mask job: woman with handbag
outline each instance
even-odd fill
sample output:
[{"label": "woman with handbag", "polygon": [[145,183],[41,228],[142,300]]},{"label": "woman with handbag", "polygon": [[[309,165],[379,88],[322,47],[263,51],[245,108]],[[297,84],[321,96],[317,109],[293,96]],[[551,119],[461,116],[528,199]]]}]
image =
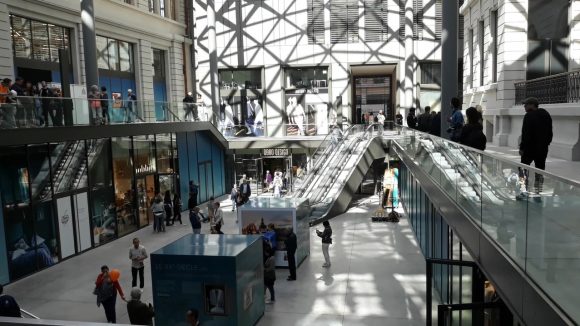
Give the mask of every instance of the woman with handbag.
[{"label": "woman with handbag", "polygon": [[117,294],[120,295],[122,300],[126,302],[123,291],[118,281],[120,274],[115,270],[111,271],[116,273],[110,275],[108,266],[104,265],[101,268],[101,272],[98,276],[95,282],[95,288],[93,292],[97,297],[97,306],[103,305],[108,323],[116,323],[116,312],[115,310]]}]

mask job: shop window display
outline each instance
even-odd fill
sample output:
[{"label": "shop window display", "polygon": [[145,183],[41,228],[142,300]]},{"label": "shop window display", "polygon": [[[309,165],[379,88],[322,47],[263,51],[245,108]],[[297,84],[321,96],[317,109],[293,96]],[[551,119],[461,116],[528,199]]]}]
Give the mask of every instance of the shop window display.
[{"label": "shop window display", "polygon": [[117,137],[112,139],[113,166],[114,180],[116,214],[118,235],[122,236],[138,229],[138,223],[135,208],[135,192],[133,188],[134,169],[132,157],[132,142],[130,137]]},{"label": "shop window display", "polygon": [[329,129],[328,125],[330,121],[335,121],[336,113],[330,104],[328,89],[328,68],[289,68],[285,70],[286,77],[285,84],[285,92],[286,106],[285,111],[286,135],[309,135],[328,134]]}]

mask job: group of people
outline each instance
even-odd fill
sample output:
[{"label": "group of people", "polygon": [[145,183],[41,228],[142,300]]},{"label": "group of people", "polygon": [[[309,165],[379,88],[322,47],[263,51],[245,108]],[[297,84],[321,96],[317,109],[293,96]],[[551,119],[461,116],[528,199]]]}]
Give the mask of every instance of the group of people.
[{"label": "group of people", "polygon": [[151,209],[153,216],[153,226],[154,232],[165,232],[165,227],[173,225],[177,220],[181,224],[183,224],[181,217],[182,207],[182,202],[180,196],[176,192],[171,198],[171,193],[168,189],[163,196],[158,192],[153,199],[151,205]]},{"label": "group of people", "polygon": [[[111,124],[111,116],[109,110],[110,98],[105,86],[98,87],[97,85],[91,85],[88,96],[91,117],[93,125]],[[132,89],[127,89],[127,96],[123,106],[125,110],[124,115],[124,122],[129,123],[133,122],[135,118],[135,114],[137,97],[136,96]]]},{"label": "group of people", "polygon": [[0,129],[37,127],[53,125],[54,126],[73,125],[72,110],[72,105],[67,105],[63,99],[61,89],[57,87],[51,87],[44,81],[38,84],[36,84],[31,81],[26,81],[18,76],[14,82],[9,78],[4,78],[0,83]]},{"label": "group of people", "polygon": [[233,211],[247,202],[248,202],[251,195],[251,187],[248,179],[245,173],[240,180],[239,184],[234,184],[231,191],[230,195],[230,199],[232,204],[232,211]]}]

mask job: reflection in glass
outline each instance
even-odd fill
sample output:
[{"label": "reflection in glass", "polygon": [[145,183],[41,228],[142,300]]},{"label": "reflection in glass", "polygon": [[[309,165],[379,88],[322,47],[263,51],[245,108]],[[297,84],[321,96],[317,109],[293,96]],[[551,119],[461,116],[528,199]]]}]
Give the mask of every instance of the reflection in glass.
[{"label": "reflection in glass", "polygon": [[118,63],[119,65],[119,54],[117,40],[112,39],[108,39],[108,45],[109,65],[111,70],[119,70]]},{"label": "reflection in glass", "polygon": [[28,145],[29,154],[30,170],[30,175],[32,186],[32,200],[43,200],[52,197],[52,190],[50,182],[50,169],[49,152],[47,144]]},{"label": "reflection in glass", "polygon": [[50,144],[52,171],[53,188],[55,193],[59,193],[87,187],[87,168],[86,147],[84,139],[56,144]]},{"label": "reflection in glass", "polygon": [[50,57],[48,37],[48,33],[47,24],[36,21],[32,21],[31,27],[32,31],[33,59],[44,61],[50,61]]},{"label": "reflection in glass", "polygon": [[121,236],[136,230],[138,226],[134,205],[135,201],[135,193],[133,187],[134,167],[131,155],[132,149],[131,137],[116,137],[112,139],[113,167],[115,190],[115,204],[117,216],[117,221],[118,235]]},{"label": "reflection in glass", "polygon": [[111,69],[109,68],[108,57],[107,40],[106,38],[101,36],[97,36],[96,39],[97,54],[97,58],[98,68],[101,69]]},{"label": "reflection in glass", "polygon": [[133,136],[134,156],[134,164],[136,173],[140,175],[143,174],[155,173],[157,169],[156,168],[156,164],[154,148],[154,136]]},{"label": "reflection in glass", "polygon": [[32,54],[31,43],[30,20],[22,17],[11,15],[12,35],[13,46],[14,50],[14,54],[16,58],[21,58],[30,59]]},{"label": "reflection in glass", "polygon": [[172,157],[171,134],[156,134],[157,158],[157,168],[160,173],[173,173],[174,171]]},{"label": "reflection in glass", "polygon": [[132,72],[133,70],[133,55],[132,46],[130,43],[119,41],[120,66],[120,70],[124,72]]},{"label": "reflection in glass", "polygon": [[91,184],[92,219],[93,235],[93,241],[96,246],[115,239],[116,229],[116,213],[115,198],[113,184],[113,175],[110,166],[111,159],[110,155],[111,145],[109,139],[93,139],[87,141],[89,150],[88,155],[89,169]]}]

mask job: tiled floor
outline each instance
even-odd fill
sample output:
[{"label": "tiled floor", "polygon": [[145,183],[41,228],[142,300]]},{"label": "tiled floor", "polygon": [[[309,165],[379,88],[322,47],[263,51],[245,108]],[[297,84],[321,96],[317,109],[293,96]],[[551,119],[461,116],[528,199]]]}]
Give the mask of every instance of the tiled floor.
[{"label": "tiled floor", "polygon": [[[371,223],[369,217],[376,204],[369,198],[331,221],[334,233],[334,242],[331,248],[332,267],[328,269],[321,268],[323,262],[320,240],[312,229],[311,236],[311,254],[298,269],[296,282],[286,282],[287,270],[279,269],[275,286],[277,298],[276,304],[268,304],[264,315],[257,325],[333,325],[425,325],[425,262],[406,219],[402,219],[399,224],[383,223]],[[104,310],[96,306],[92,292],[94,280],[102,263],[121,270],[121,282],[126,293],[130,292],[130,265],[127,251],[133,237],[139,237],[150,252],[191,231],[190,225],[168,227],[168,231],[163,234],[153,234],[151,227],[144,229],[7,286],[6,291],[16,297],[23,308],[43,318],[49,319],[95,321],[105,322]],[[237,228],[229,201],[224,199],[225,233],[237,233]],[[117,300],[117,322],[129,323],[124,302]],[[150,279],[150,267],[146,266],[146,284],[143,301],[151,302]],[[202,231],[208,232],[206,223]]]}]

